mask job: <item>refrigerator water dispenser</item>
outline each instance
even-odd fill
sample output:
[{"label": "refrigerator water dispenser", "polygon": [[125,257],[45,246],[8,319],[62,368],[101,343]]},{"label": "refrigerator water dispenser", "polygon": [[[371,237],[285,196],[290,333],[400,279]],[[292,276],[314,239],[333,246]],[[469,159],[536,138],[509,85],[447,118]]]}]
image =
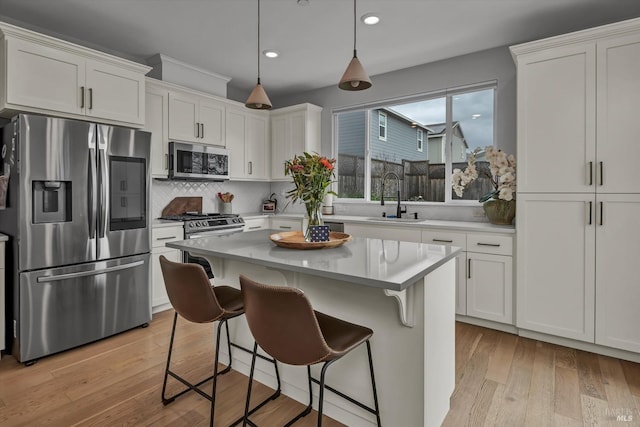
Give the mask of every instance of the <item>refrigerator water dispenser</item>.
[{"label": "refrigerator water dispenser", "polygon": [[32,197],[33,215],[33,224],[44,223],[68,222],[72,220],[72,211],[71,206],[72,194],[70,181],[33,181]]}]

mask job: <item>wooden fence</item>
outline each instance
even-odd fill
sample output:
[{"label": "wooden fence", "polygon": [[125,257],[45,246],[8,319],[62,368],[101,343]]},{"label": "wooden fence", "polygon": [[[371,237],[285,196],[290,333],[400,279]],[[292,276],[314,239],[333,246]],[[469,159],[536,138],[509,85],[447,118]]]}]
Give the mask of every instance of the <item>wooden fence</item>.
[{"label": "wooden fence", "polygon": [[[371,200],[380,200],[382,189],[382,177],[388,172],[395,172],[400,178],[401,200],[416,201],[436,201],[445,202],[445,163],[431,163],[427,161],[412,161],[404,160],[400,163],[371,159]],[[339,155],[338,162],[338,191],[339,197],[348,198],[362,198],[364,189],[364,158],[350,155]],[[476,200],[493,189],[490,179],[483,174],[489,172],[487,162],[477,162],[476,166],[480,175],[474,184],[465,189],[463,199],[468,200]],[[394,176],[389,176],[386,181],[384,187],[384,199],[395,199],[397,195],[397,188]],[[458,168],[464,170],[468,163],[453,163],[453,169]]]}]

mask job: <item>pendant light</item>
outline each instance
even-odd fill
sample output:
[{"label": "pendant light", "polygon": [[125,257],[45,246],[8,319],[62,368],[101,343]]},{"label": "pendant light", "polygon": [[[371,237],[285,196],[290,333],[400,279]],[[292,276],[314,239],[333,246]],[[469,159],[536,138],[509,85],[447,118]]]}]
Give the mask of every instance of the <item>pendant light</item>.
[{"label": "pendant light", "polygon": [[266,110],[271,109],[272,105],[260,81],[260,0],[257,0],[258,6],[258,45],[257,54],[258,58],[257,77],[257,83],[247,99],[245,106],[251,109],[262,109]]},{"label": "pendant light", "polygon": [[362,65],[357,57],[356,40],[356,27],[357,23],[356,14],[356,0],[354,0],[354,44],[353,57],[342,77],[339,83],[338,87],[344,90],[353,91],[364,90],[370,88],[372,84]]}]

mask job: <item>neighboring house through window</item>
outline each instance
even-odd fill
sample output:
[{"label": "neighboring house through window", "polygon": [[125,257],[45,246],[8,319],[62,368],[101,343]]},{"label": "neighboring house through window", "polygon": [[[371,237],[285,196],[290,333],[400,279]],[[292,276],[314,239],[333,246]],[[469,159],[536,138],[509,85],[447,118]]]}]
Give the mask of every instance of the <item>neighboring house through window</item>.
[{"label": "neighboring house through window", "polygon": [[422,152],[423,152],[423,132],[421,129],[417,129],[417,151]]}]

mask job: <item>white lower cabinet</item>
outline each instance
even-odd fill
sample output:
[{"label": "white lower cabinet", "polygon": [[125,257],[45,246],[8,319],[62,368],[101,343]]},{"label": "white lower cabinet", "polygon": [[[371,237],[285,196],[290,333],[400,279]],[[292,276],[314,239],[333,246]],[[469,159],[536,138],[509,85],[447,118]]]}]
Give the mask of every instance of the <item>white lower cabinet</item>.
[{"label": "white lower cabinet", "polygon": [[624,195],[596,195],[597,220],[595,237],[596,243],[596,258],[595,343],[624,350],[640,353],[640,280],[638,276],[637,256],[640,252],[640,194]]},{"label": "white lower cabinet", "polygon": [[518,194],[517,205],[518,260],[517,271],[517,327],[586,342],[594,343],[595,273],[595,218],[593,214],[593,195],[585,194]]},{"label": "white lower cabinet", "polygon": [[301,231],[302,227],[302,220],[297,219],[270,218],[270,228],[275,230],[282,231]]},{"label": "white lower cabinet", "polygon": [[152,249],[151,253],[152,273],[152,307],[154,308],[170,303],[167,295],[159,259],[162,254],[171,261],[178,262],[182,262],[182,251],[166,247],[165,244],[172,241],[183,240],[183,236],[184,230],[181,224],[180,226],[162,227],[157,226],[152,228]]},{"label": "white lower cabinet", "polygon": [[244,219],[245,223],[243,231],[248,232],[260,230],[269,228],[269,218],[263,217],[265,218],[256,218]]},{"label": "white lower cabinet", "polygon": [[421,241],[420,231],[412,228],[407,228],[387,226],[356,224],[351,224],[349,223],[344,225],[345,233],[349,234],[353,236],[404,241],[415,242],[417,243]]},{"label": "white lower cabinet", "polygon": [[456,258],[457,267],[456,272],[456,315],[467,315],[467,293],[466,270],[467,263],[466,242],[466,232],[456,232],[445,230],[422,230],[422,243],[461,247],[462,250]]}]

